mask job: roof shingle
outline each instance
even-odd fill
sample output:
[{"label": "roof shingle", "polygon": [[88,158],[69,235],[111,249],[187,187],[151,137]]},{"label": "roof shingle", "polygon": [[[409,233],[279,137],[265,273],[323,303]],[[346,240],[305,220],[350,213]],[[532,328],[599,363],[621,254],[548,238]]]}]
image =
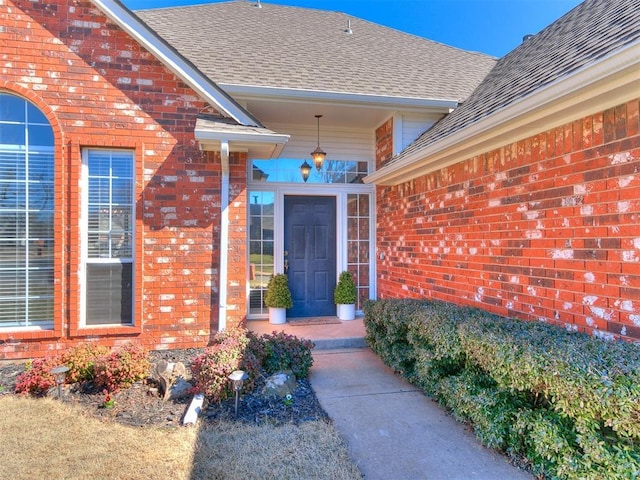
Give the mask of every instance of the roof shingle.
[{"label": "roof shingle", "polygon": [[[486,75],[495,64],[495,59],[484,54],[465,51],[379,25],[341,13],[263,3],[260,9],[252,2],[241,0],[201,5],[136,11],[139,17],[216,83],[399,97],[463,101]],[[346,33],[348,20],[353,34]]]},{"label": "roof shingle", "polygon": [[501,59],[485,79],[463,104],[421,136],[390,162],[389,166],[490,115],[582,68],[640,39],[640,5],[638,0],[587,0],[528,40]]}]

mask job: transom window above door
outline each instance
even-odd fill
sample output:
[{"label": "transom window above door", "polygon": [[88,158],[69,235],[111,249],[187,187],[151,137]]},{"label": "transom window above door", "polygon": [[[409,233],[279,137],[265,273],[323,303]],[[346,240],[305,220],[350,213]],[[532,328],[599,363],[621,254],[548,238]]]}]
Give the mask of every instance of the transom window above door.
[{"label": "transom window above door", "polygon": [[[369,173],[369,162],[363,161],[325,160],[320,172],[314,168],[311,159],[288,159],[266,160],[257,159],[252,161],[252,172],[251,177],[253,182],[282,183],[332,184],[363,184],[363,178]],[[300,167],[306,162],[311,168],[306,183],[303,178]]]}]

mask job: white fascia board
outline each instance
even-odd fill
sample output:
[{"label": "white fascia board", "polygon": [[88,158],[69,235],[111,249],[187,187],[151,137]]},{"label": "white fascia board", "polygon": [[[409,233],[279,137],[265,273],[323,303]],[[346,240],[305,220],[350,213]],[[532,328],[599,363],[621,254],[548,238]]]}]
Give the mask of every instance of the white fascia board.
[{"label": "white fascia board", "polygon": [[249,133],[221,131],[201,130],[196,128],[195,133],[196,140],[203,143],[210,143],[224,141],[240,143],[244,145],[263,145],[282,144],[286,143],[291,136],[284,134],[271,134]]},{"label": "white fascia board", "polygon": [[273,134],[248,133],[240,132],[218,131],[195,128],[195,137],[202,150],[220,151],[224,143],[228,144],[229,151],[234,152],[246,152],[252,148],[269,147],[269,157],[272,158],[279,156],[290,137],[289,135],[272,133]]},{"label": "white fascia board", "polygon": [[395,185],[457,163],[516,141],[625,102],[640,97],[640,42],[636,42],[605,58],[553,83],[475,123],[415,152],[398,162],[386,166],[364,178],[364,182],[382,185]]},{"label": "white fascia board", "polygon": [[90,0],[93,4],[103,12],[109,19],[115,23],[151,53],[170,70],[200,95],[206,101],[238,122],[243,125],[262,126],[260,122],[238,104],[226,93],[174,50],[132,12],[116,0]]},{"label": "white fascia board", "polygon": [[377,107],[385,107],[391,109],[418,109],[422,110],[426,108],[450,111],[458,106],[457,100],[447,99],[437,99],[414,97],[403,97],[326,91],[283,88],[219,83],[219,87],[224,89],[228,94],[244,98],[269,99],[275,101],[280,101],[284,99],[308,102],[313,101],[329,102],[342,105],[351,104],[358,104]]}]

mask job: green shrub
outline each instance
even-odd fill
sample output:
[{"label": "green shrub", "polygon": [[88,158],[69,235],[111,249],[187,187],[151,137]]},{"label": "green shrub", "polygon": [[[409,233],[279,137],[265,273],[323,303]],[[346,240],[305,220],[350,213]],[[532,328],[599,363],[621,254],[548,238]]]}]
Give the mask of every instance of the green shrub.
[{"label": "green shrub", "polygon": [[355,304],[357,299],[357,289],[351,273],[347,271],[344,271],[340,274],[338,282],[334,290],[334,303],[346,305],[351,304]]},{"label": "green shrub", "polygon": [[16,392],[34,395],[42,395],[50,388],[56,385],[54,377],[50,374],[50,370],[57,366],[66,365],[69,369],[64,383],[91,382],[96,389],[111,392],[127,387],[148,375],[150,366],[147,356],[147,352],[143,347],[129,343],[112,351],[107,347],[91,344],[80,344],[61,354],[52,357],[38,358],[27,364],[27,370],[17,378],[16,387]]},{"label": "green shrub", "polygon": [[576,478],[580,467],[580,453],[577,446],[575,432],[570,421],[555,411],[545,408],[533,410],[524,409],[516,413],[513,426],[514,439],[509,449],[510,453],[516,453],[525,457],[532,467],[533,472],[538,475],[549,478]]},{"label": "green shrub", "polygon": [[293,304],[290,290],[288,286],[288,277],[284,274],[276,274],[269,280],[265,297],[265,303],[267,307],[276,308],[291,308]]},{"label": "green shrub", "polygon": [[292,335],[289,335],[282,332],[275,332],[271,335],[265,334],[261,338],[264,343],[264,350],[265,352],[263,366],[267,373],[272,374],[279,371],[286,370],[291,370],[297,378],[306,378],[313,363],[313,358],[311,352],[314,345],[311,341],[298,338]]},{"label": "green shrub", "polygon": [[191,369],[195,385],[194,390],[202,393],[211,401],[218,402],[227,399],[234,393],[228,376],[235,370],[244,370],[249,378],[243,383],[243,390],[248,391],[252,390],[263,371],[269,374],[282,370],[291,370],[299,378],[306,378],[313,361],[311,354],[313,343],[282,332],[270,335],[266,334],[259,337],[243,328],[231,328],[217,334],[209,347],[192,361]]},{"label": "green shrub", "polygon": [[576,421],[606,425],[622,437],[640,438],[640,348],[636,345],[619,342],[608,342],[580,333],[571,333],[554,326],[506,319],[484,318],[460,326],[460,336],[469,358],[486,371],[502,386],[522,391],[527,391],[554,404],[555,408]]},{"label": "green shrub", "polygon": [[455,417],[462,421],[468,422],[473,425],[474,433],[483,444],[493,449],[506,449],[510,443],[512,432],[512,424],[520,406],[520,402],[515,402],[510,392],[500,389],[491,378],[478,369],[467,369],[458,374],[446,377],[438,384],[435,397],[442,405],[451,410]]},{"label": "green shrub", "polygon": [[94,380],[96,374],[95,369],[96,362],[101,358],[105,357],[110,352],[108,347],[90,343],[80,344],[70,349],[62,355],[62,361],[69,369],[65,382],[71,384],[79,382],[89,382]]},{"label": "green shrub", "polygon": [[367,342],[370,348],[383,359],[385,363],[396,371],[405,375],[409,378],[413,376],[416,358],[414,350],[408,341],[408,327],[420,309],[424,307],[424,302],[413,300],[385,300],[375,302],[369,301],[365,302],[364,309],[365,316],[364,321]]},{"label": "green shrub", "polygon": [[415,382],[429,394],[434,396],[438,383],[442,379],[462,372],[466,364],[466,358],[456,330],[460,320],[450,305],[438,302],[431,302],[428,304],[424,304],[407,326],[407,336],[408,342],[415,353]]},{"label": "green shrub", "polygon": [[472,424],[477,436],[485,444],[525,458],[536,474],[550,478],[621,479],[639,477],[640,470],[640,346],[622,342],[609,342],[547,324],[506,319],[475,309],[428,301],[384,300],[365,304],[365,323],[369,345],[386,363],[446,406],[459,419]]}]

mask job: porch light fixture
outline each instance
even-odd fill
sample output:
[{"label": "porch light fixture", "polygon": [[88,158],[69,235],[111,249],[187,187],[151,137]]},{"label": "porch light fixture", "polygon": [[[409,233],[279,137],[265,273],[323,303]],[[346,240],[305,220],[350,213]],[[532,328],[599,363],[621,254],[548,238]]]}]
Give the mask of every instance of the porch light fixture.
[{"label": "porch light fixture", "polygon": [[317,146],[315,150],[311,154],[314,164],[317,170],[320,171],[322,168],[323,163],[326,157],[326,153],[321,148],[319,142],[319,125],[320,119],[323,115],[314,115],[317,119]]},{"label": "porch light fixture", "polygon": [[310,174],[312,166],[306,161],[304,161],[304,162],[300,167],[301,174],[304,181],[306,183]]},{"label": "porch light fixture", "polygon": [[50,373],[54,376],[54,377],[58,390],[58,399],[62,401],[62,386],[65,382],[67,373],[70,369],[66,365],[62,365],[51,369]]},{"label": "porch light fixture", "polygon": [[238,412],[238,408],[239,394],[242,389],[243,382],[249,378],[248,374],[242,370],[238,370],[231,373],[228,377],[232,382],[235,393],[235,415],[237,418]]}]

